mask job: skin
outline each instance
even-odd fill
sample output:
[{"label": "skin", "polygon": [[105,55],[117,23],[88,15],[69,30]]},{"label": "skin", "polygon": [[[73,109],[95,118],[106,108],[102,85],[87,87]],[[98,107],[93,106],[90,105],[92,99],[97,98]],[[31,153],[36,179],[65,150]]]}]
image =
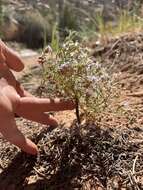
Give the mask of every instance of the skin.
[{"label": "skin", "polygon": [[35,97],[25,90],[15,78],[13,74],[10,69],[18,72],[24,69],[24,65],[22,61],[18,55],[14,51],[9,48],[0,40],[0,131],[4,138],[24,151],[30,154],[35,155],[38,153],[38,149],[36,145],[29,139],[25,137],[17,127],[15,120],[15,114],[20,116],[29,120],[35,121],[39,123],[51,126],[57,127],[58,123],[56,119],[45,112],[54,111],[71,110],[75,108],[74,102],[70,101],[66,101],[56,98],[58,99],[39,98]]}]

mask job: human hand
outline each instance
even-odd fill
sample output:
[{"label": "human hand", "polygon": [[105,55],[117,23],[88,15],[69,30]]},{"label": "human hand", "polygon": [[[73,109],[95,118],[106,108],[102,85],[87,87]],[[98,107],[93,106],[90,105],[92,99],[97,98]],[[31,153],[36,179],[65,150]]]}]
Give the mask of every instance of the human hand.
[{"label": "human hand", "polygon": [[[0,78],[0,131],[4,137],[6,139],[13,144],[17,146],[24,151],[31,154],[36,155],[38,151],[37,146],[29,139],[24,136],[18,128],[15,121],[15,113],[20,116],[29,120],[37,122],[45,125],[57,127],[58,123],[56,119],[52,116],[46,113],[52,111],[71,110],[75,108],[75,104],[71,101],[62,101],[58,99],[39,98],[33,96],[24,90],[24,89],[18,82],[15,78],[13,74],[9,69],[10,68],[16,71],[20,71],[23,67],[23,63],[18,56],[6,47],[0,41],[0,52],[1,50],[0,59],[0,74],[3,70],[2,76]],[[11,61],[10,59],[11,56]]]},{"label": "human hand", "polygon": [[0,131],[6,140],[7,140],[13,144],[14,144],[20,148],[24,151],[28,153],[35,154],[37,153],[37,148],[35,144],[24,136],[19,130],[16,125],[15,119],[14,117],[16,109],[20,102],[20,95],[24,94],[24,90],[22,89],[12,73],[9,69],[9,68],[18,71],[22,70],[24,67],[23,63],[17,54],[6,46],[1,40],[0,42]]},{"label": "human hand", "polygon": [[3,77],[1,80],[0,78],[0,131],[6,140],[17,146],[25,152],[30,153],[28,154],[36,155],[38,151],[38,149],[36,145],[29,139],[24,136],[18,128],[15,121],[15,113],[22,117],[32,121],[34,121],[45,125],[52,129],[58,126],[58,123],[56,119],[51,115],[47,114],[47,112],[54,111],[71,110],[75,108],[75,104],[71,101],[61,101],[58,99],[39,98],[31,96],[27,96],[22,88],[18,86],[18,89],[17,86],[17,82],[15,86],[9,84]]}]

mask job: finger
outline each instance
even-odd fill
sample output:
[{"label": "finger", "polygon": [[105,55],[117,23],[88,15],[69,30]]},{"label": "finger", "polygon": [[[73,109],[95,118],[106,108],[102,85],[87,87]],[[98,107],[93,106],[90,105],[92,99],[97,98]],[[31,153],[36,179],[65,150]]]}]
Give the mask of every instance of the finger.
[{"label": "finger", "polygon": [[53,116],[46,113],[42,113],[44,112],[40,113],[37,109],[36,113],[34,110],[34,112],[30,112],[24,109],[21,109],[19,110],[15,113],[22,117],[26,119],[40,123],[46,125],[48,125],[56,127],[58,126],[58,121]]},{"label": "finger", "polygon": [[4,63],[6,60],[6,59],[3,53],[2,48],[0,48],[0,63]]},{"label": "finger", "polygon": [[28,97],[24,97],[20,99],[19,107],[17,107],[17,111],[26,110],[30,113],[31,112],[43,112],[56,111],[73,110],[75,107],[75,103],[73,101],[69,100],[65,101],[66,100],[61,100],[57,98],[53,99],[44,98]]},{"label": "finger", "polygon": [[1,72],[5,70],[7,67],[7,65],[5,63],[6,59],[3,53],[2,48],[0,48],[0,70]]},{"label": "finger", "polygon": [[11,143],[17,146],[22,150],[27,153],[34,155],[36,155],[38,153],[38,149],[36,145],[29,139],[24,136],[17,127],[14,119],[13,116],[7,116],[6,118],[0,119],[0,123],[1,123],[0,127],[0,131],[6,140],[7,140]]},{"label": "finger", "polygon": [[21,59],[18,54],[11,49],[6,46],[1,40],[0,42],[0,46],[6,59],[6,63],[8,66],[10,68],[16,71],[20,71],[23,70],[24,66],[24,65]]},{"label": "finger", "polygon": [[16,82],[16,89],[17,93],[21,96],[19,97],[34,97],[32,94],[25,90],[23,86],[17,81]]}]

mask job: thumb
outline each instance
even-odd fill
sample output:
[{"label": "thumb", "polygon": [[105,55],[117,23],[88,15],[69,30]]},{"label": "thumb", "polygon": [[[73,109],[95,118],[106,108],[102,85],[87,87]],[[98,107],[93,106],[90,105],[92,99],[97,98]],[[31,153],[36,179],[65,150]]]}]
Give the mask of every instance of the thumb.
[{"label": "thumb", "polygon": [[38,151],[38,149],[36,145],[29,139],[24,136],[18,129],[16,133],[16,130],[14,133],[14,137],[13,135],[9,135],[8,137],[8,135],[4,135],[5,138],[11,143],[17,146],[22,150],[27,153],[34,155],[37,155]]},{"label": "thumb", "polygon": [[6,140],[7,140],[11,143],[17,146],[22,150],[27,153],[34,155],[36,155],[38,153],[38,149],[36,145],[29,139],[25,137],[17,127],[15,122],[13,118],[10,122],[10,120],[3,123],[2,124],[6,123],[4,124],[6,125],[1,125],[0,131]]},{"label": "thumb", "polygon": [[27,138],[19,131],[17,134],[15,134],[14,138],[11,138],[7,139],[8,141],[17,146],[22,150],[27,153],[33,155],[37,155],[38,151],[38,149],[36,145],[29,139]]}]

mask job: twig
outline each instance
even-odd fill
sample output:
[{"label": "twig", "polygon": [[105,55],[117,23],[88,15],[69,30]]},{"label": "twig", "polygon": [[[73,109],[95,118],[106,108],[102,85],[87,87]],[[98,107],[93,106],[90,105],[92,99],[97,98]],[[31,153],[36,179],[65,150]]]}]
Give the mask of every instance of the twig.
[{"label": "twig", "polygon": [[4,167],[2,163],[2,160],[0,158],[0,167],[3,171],[4,169]]},{"label": "twig", "polygon": [[[48,180],[49,179],[46,175],[42,173],[34,167],[33,168],[34,170],[39,176],[44,178]],[[51,176],[50,173],[49,176]]]},{"label": "twig", "polygon": [[137,183],[137,181],[135,175],[135,168],[138,157],[138,155],[137,155],[134,160],[133,165],[132,171],[130,175],[129,176],[131,183],[133,183],[134,187],[138,190],[140,189]]},{"label": "twig", "polygon": [[109,51],[106,52],[105,56],[109,56],[112,51],[117,44],[122,40],[118,39],[112,46],[109,50]]},{"label": "twig", "polygon": [[130,171],[130,174],[128,174],[131,185],[133,186],[135,190],[140,190],[140,189],[136,181],[135,175],[134,177]]},{"label": "twig", "polygon": [[133,176],[135,173],[135,168],[136,162],[138,158],[138,154],[135,158],[133,165],[132,172]]},{"label": "twig", "polygon": [[139,171],[134,173],[133,175],[142,175],[143,174],[143,170],[141,170]]}]

